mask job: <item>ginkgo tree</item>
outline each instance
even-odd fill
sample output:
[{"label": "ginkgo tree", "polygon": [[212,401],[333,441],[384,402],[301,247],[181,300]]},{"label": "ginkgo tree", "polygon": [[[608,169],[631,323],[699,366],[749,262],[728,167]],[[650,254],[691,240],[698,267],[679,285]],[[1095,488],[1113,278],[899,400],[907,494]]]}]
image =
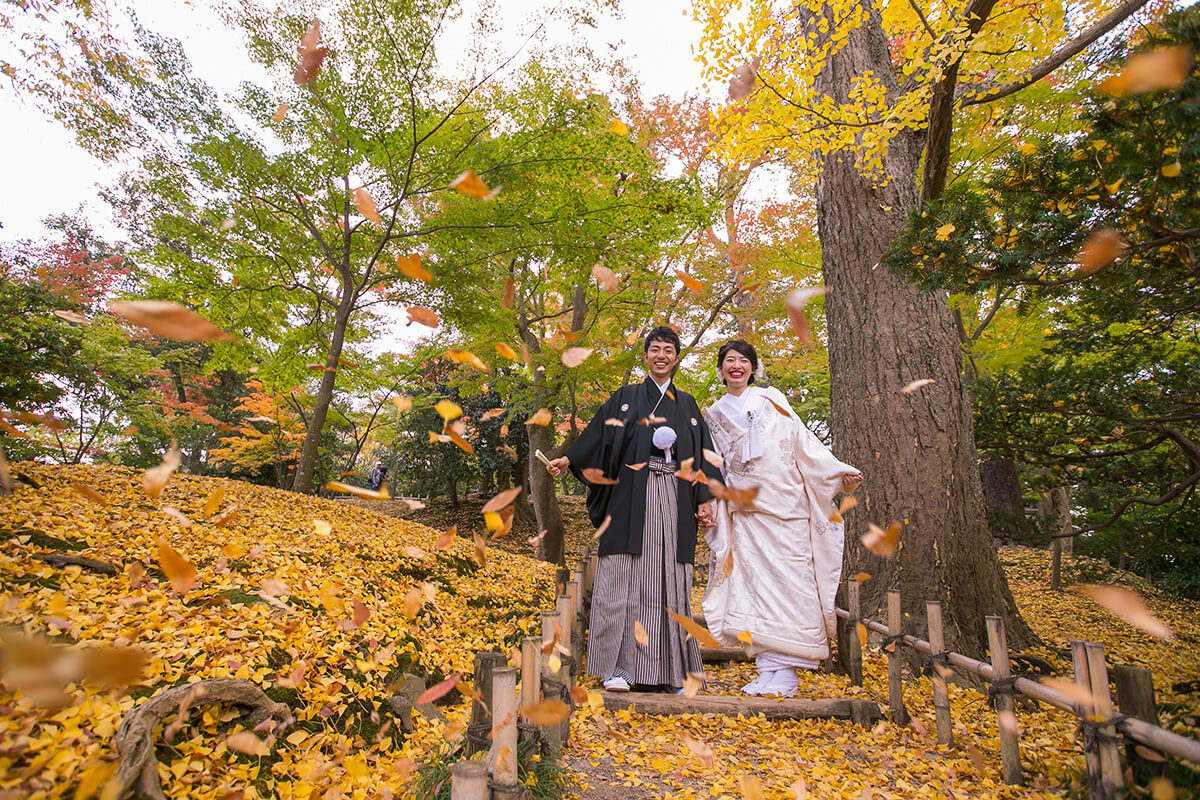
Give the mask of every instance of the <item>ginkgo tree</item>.
[{"label": "ginkgo tree", "polygon": [[[1006,132],[1064,120],[1081,77],[1073,59],[1143,6],[1146,0],[1125,0],[1112,6],[1089,2],[1037,5],[980,0],[931,5],[917,1],[879,6],[854,0],[810,0],[781,9],[763,2],[744,9],[730,0],[698,0],[694,7],[705,29],[700,49],[709,77],[723,79],[749,64],[732,87],[736,99],[721,116],[735,151],[748,155],[768,151],[786,154],[799,170],[819,172],[815,187],[828,320],[833,450],[867,475],[859,518],[849,518],[846,569],[875,576],[863,585],[865,608],[881,607],[885,590],[899,587],[912,620],[923,620],[925,599],[942,599],[947,613],[948,645],[981,654],[985,641],[983,617],[999,613],[1008,620],[1010,640],[1020,645],[1030,640],[994,555],[984,513],[970,407],[962,380],[959,335],[944,293],[919,289],[877,263],[914,208],[941,195],[952,171],[956,121],[992,130],[991,146],[1004,146]],[[903,527],[900,549],[891,560],[869,552],[857,539],[869,520],[886,526],[895,520]],[[977,134],[958,132],[974,159],[986,159]],[[904,395],[899,390],[918,378],[934,381]]]}]

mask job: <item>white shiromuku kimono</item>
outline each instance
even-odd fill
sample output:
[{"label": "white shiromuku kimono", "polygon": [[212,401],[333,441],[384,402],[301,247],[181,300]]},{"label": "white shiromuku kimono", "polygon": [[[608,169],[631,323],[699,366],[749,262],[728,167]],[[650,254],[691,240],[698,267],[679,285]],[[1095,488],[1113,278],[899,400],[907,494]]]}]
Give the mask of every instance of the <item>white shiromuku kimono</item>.
[{"label": "white shiromuku kimono", "polygon": [[841,491],[843,476],[857,474],[859,470],[834,458],[829,449],[804,425],[778,389],[750,386],[738,397],[727,394],[711,406],[706,418],[716,448],[723,458],[727,486],[738,488],[759,487],[752,507],[736,511],[727,501],[714,501],[716,524],[706,535],[711,554],[708,588],[702,605],[708,628],[722,642],[736,646],[738,635],[749,630],[760,666],[812,668],[829,655],[828,641],[835,632],[835,594],[840,577],[844,540],[844,524],[832,522],[834,496]]}]

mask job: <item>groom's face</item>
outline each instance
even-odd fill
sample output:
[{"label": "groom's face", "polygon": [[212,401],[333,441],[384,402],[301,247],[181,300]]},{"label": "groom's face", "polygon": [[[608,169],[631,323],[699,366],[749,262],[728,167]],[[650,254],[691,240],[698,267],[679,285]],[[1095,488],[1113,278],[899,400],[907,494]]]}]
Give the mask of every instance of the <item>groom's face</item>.
[{"label": "groom's face", "polygon": [[648,371],[656,383],[662,383],[670,376],[678,357],[674,343],[656,340],[651,342],[645,352],[645,361]]}]

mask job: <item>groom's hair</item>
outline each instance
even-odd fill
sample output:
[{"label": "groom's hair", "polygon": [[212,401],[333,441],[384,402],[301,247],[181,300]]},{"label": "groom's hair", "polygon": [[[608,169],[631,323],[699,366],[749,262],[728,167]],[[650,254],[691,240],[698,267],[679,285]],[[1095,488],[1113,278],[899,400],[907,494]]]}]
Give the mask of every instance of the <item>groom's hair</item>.
[{"label": "groom's hair", "polygon": [[734,351],[744,356],[751,362],[752,370],[748,384],[756,383],[754,374],[758,368],[758,358],[755,348],[746,341],[739,339],[735,339],[729,341],[719,349],[717,357],[717,367],[719,372],[726,356],[730,351]]},{"label": "groom's hair", "polygon": [[677,355],[681,353],[682,348],[680,339],[676,332],[669,327],[665,326],[658,326],[650,331],[646,336],[644,343],[644,353],[647,352],[652,342],[659,341],[672,344],[674,347]]}]

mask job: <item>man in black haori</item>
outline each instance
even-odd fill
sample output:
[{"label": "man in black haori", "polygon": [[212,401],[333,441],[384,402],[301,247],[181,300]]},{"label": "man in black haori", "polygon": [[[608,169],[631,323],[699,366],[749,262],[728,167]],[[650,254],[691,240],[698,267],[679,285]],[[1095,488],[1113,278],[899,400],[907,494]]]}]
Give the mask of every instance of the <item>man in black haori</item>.
[{"label": "man in black haori", "polygon": [[668,610],[689,619],[698,518],[708,520],[710,493],[704,482],[677,478],[675,473],[690,461],[691,468],[719,481],[720,471],[706,461],[703,450],[714,450],[708,429],[695,399],[672,384],[672,375],[680,357],[680,339],[672,329],[660,325],[645,338],[644,355],[648,376],[642,384],[623,386],[606,401],[576,441],[560,457],[548,463],[548,471],[556,477],[568,469],[589,487],[587,506],[592,523],[603,530],[599,538],[599,562],[593,588],[586,671],[602,680],[609,691],[628,691],[632,685],[657,685],[680,693],[687,673],[703,673],[698,643],[667,615]]}]

